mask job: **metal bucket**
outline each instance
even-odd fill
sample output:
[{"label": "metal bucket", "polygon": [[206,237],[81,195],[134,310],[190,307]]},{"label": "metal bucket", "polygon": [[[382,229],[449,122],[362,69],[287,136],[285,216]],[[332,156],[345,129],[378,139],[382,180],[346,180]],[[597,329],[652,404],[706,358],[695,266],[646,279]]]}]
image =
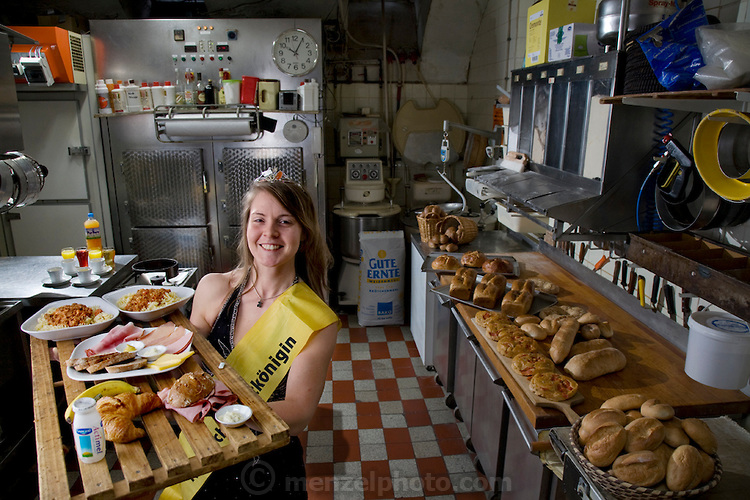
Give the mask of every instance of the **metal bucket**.
[{"label": "metal bucket", "polygon": [[[676,11],[675,0],[668,0],[655,2],[652,0],[630,0],[630,6],[628,20],[628,31],[644,26],[661,21]],[[596,22],[597,28],[597,38],[602,44],[616,46],[619,32],[620,15],[622,6],[622,0],[602,0],[597,8]]]},{"label": "metal bucket", "polygon": [[400,223],[400,213],[389,215],[366,214],[352,215],[339,211],[334,210],[334,223],[335,233],[340,237],[339,246],[339,250],[344,257],[355,259],[359,259],[360,253],[359,233],[363,231],[385,231],[398,230]]}]

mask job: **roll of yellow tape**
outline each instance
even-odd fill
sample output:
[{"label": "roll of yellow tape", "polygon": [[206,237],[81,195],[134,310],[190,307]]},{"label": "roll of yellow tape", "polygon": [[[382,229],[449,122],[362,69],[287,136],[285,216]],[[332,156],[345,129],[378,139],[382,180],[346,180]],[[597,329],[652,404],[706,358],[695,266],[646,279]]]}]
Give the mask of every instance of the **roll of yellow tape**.
[{"label": "roll of yellow tape", "polygon": [[747,114],[731,109],[717,109],[708,114],[699,124],[696,130],[693,143],[693,155],[697,169],[707,186],[723,198],[731,201],[738,202],[750,200],[750,183],[727,177],[721,169],[718,158],[718,149],[719,137],[723,128],[727,124],[727,120],[720,120],[726,117],[735,121],[739,119],[750,127],[750,118]]}]

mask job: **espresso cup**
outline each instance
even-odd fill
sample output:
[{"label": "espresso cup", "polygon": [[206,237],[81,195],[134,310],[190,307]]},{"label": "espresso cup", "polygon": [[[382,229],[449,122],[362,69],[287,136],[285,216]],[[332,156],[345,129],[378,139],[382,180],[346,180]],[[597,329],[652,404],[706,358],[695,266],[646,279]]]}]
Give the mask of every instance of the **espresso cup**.
[{"label": "espresso cup", "polygon": [[47,269],[51,283],[58,283],[63,281],[63,268],[59,266],[51,267],[51,268]]},{"label": "espresso cup", "polygon": [[79,282],[83,284],[92,282],[96,279],[92,274],[91,268],[87,267],[78,267],[77,270]]},{"label": "espresso cup", "polygon": [[104,257],[89,259],[89,266],[94,274],[102,274],[106,267],[106,263]]},{"label": "espresso cup", "polygon": [[76,274],[76,259],[65,259],[61,261],[62,268],[65,274],[71,276]]}]

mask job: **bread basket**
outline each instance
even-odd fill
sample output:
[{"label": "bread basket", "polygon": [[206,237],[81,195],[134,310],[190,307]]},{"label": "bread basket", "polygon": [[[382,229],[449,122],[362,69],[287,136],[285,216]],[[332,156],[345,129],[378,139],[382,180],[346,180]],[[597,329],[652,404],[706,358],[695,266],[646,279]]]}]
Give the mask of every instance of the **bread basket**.
[{"label": "bread basket", "polygon": [[639,486],[621,480],[589,462],[585,456],[578,442],[578,436],[582,418],[579,418],[572,426],[569,438],[575,457],[585,470],[589,479],[619,499],[634,499],[684,498],[703,494],[718,485],[723,470],[718,455],[711,455],[715,462],[714,476],[706,483],[697,488],[691,490],[675,491]]},{"label": "bread basket", "polygon": [[433,212],[430,217],[424,217],[423,213],[417,214],[417,218],[420,235],[420,238],[423,243],[428,243],[431,237],[439,233],[438,228],[439,223],[445,219],[445,216],[438,216]]},{"label": "bread basket", "polygon": [[473,219],[460,216],[450,215],[441,220],[437,227],[437,233],[443,233],[450,227],[454,227],[458,230],[460,235],[457,244],[465,244],[474,240],[478,233],[478,227],[476,223]]}]

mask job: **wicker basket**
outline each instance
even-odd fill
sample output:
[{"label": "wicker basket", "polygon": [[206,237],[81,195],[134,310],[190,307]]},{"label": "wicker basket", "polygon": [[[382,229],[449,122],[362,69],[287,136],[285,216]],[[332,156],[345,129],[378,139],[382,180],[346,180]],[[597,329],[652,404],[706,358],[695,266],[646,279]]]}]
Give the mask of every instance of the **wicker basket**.
[{"label": "wicker basket", "polygon": [[462,234],[457,243],[460,244],[465,244],[474,240],[478,233],[478,227],[475,221],[470,218],[459,216],[449,215],[442,220],[438,225],[437,230],[440,233],[444,233],[450,227],[454,227],[457,229],[462,229]]},{"label": "wicker basket", "polygon": [[419,229],[421,241],[424,243],[428,243],[431,237],[439,233],[438,226],[445,218],[425,218],[418,214],[417,218]]},{"label": "wicker basket", "polygon": [[714,475],[710,481],[697,488],[691,490],[673,491],[652,488],[634,485],[628,482],[619,479],[605,471],[591,464],[585,456],[578,442],[578,432],[582,421],[580,417],[572,426],[569,438],[576,458],[586,471],[589,479],[619,499],[631,499],[636,500],[643,499],[684,498],[702,494],[713,488],[718,484],[723,470],[718,455],[711,455],[715,462],[715,470]]}]

